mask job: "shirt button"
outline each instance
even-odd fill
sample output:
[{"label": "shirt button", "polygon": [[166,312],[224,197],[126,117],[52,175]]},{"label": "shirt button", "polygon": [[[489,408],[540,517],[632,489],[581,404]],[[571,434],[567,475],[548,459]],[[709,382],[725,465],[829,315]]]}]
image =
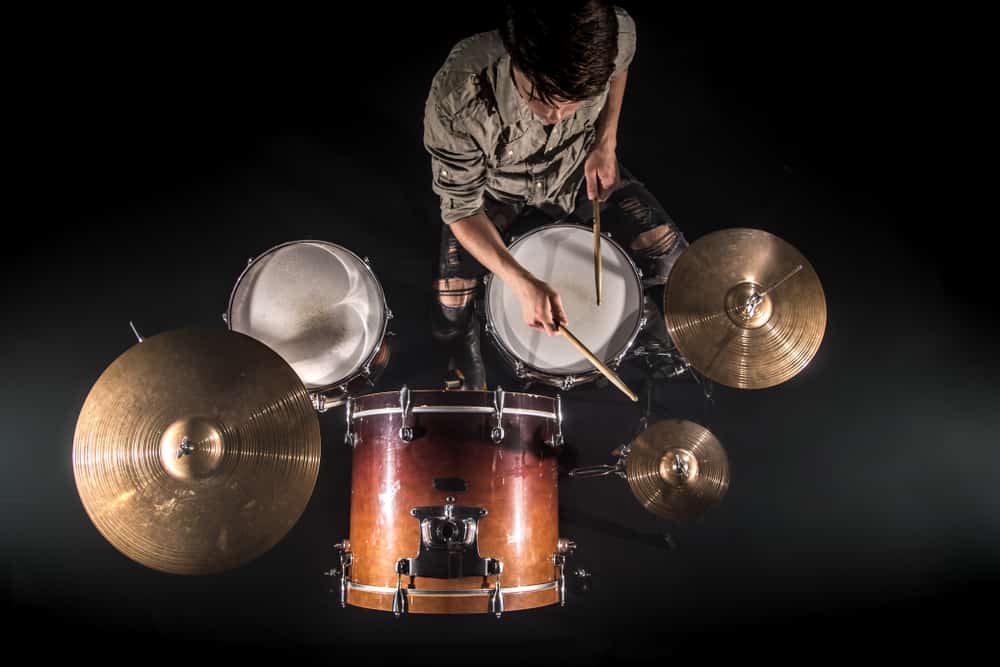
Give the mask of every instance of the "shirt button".
[{"label": "shirt button", "polygon": [[513,150],[508,150],[507,155],[509,156],[513,156]]},{"label": "shirt button", "polygon": [[536,188],[540,188],[542,187],[542,183],[538,181],[536,181],[535,186],[536,184]]}]

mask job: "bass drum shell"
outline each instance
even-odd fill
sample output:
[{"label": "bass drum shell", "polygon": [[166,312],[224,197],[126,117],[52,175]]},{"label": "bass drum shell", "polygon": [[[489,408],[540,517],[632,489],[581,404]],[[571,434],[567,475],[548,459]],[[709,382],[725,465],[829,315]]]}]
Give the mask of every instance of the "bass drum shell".
[{"label": "bass drum shell", "polygon": [[[504,612],[559,604],[556,569],[553,560],[558,540],[558,487],[557,450],[549,445],[557,431],[556,400],[546,396],[506,392],[503,416],[504,440],[495,445],[489,436],[496,423],[492,392],[411,391],[415,439],[405,443],[399,433],[402,422],[399,392],[374,393],[351,401],[354,441],[350,527],[351,567],[346,602],[353,606],[391,612],[397,582],[396,561],[417,556],[421,546],[420,523],[411,513],[411,508],[446,505],[484,508],[488,513],[479,520],[478,551],[481,557],[501,560]],[[455,614],[489,613],[494,577],[447,578],[415,577],[414,588],[408,590],[408,613]],[[464,480],[467,490],[438,490],[434,480]]]}]

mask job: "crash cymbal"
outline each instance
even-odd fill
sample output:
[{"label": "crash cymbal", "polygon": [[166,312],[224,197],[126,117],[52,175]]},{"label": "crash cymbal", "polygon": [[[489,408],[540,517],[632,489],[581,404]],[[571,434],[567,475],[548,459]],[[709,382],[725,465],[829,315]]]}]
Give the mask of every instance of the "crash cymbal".
[{"label": "crash cymbal", "polygon": [[809,262],[790,244],[763,230],[738,228],[714,232],[699,239],[684,250],[671,271],[664,294],[664,317],[670,335],[681,354],[695,369],[714,381],[734,388],[749,389],[766,388],[782,383],[799,373],[811,360],[820,346],[826,327],[826,301],[819,279]]},{"label": "crash cymbal", "polygon": [[625,466],[626,479],[634,495],[647,510],[664,518],[679,520],[697,519],[721,500],[727,491],[730,479],[728,461],[725,451],[712,433],[700,425],[684,420],[664,420],[652,424],[630,444]]},{"label": "crash cymbal", "polygon": [[318,419],[305,387],[290,366],[270,348],[246,335],[222,329],[181,329],[146,338],[114,360],[94,384],[81,409],[74,436],[73,467],[78,492],[88,515],[105,538],[122,553],[147,567],[175,574],[203,574],[232,569],[266,552],[290,530],[306,507],[317,478],[320,461],[320,433]]}]

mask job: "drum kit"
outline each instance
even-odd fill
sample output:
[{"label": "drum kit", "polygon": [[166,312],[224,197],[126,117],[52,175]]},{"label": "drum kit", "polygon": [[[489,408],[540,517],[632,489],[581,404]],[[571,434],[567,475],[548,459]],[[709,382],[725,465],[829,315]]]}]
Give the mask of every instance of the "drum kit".
[{"label": "drum kit", "polygon": [[[392,317],[382,286],[366,260],[334,242],[310,240],[282,244],[249,261],[237,279],[220,328],[180,329],[142,338],[109,365],[92,387],[79,414],[74,437],[73,468],[80,499],[97,529],[121,553],[147,567],[172,574],[209,574],[239,567],[275,546],[300,518],[315,488],[321,456],[320,414],[343,407],[352,461],[349,537],[337,543],[340,604],[394,613],[493,614],[566,603],[567,561],[577,545],[559,534],[558,462],[564,443],[562,393],[604,376],[635,398],[615,371],[636,353],[636,338],[645,326],[641,273],[619,244],[595,230],[592,256],[589,230],[577,224],[545,225],[513,241],[509,251],[524,267],[559,291],[575,331],[549,337],[523,324],[516,298],[500,280],[487,279],[483,301],[488,338],[523,385],[519,392],[416,389],[375,390],[390,357],[387,330]],[[806,367],[817,351],[825,330],[827,304],[813,267],[791,245],[760,229],[728,229],[705,235],[682,252],[664,289],[664,322],[686,370],[737,389],[761,389],[785,382]],[[678,418],[649,423],[646,416],[637,437],[614,451],[615,463],[572,469],[569,479],[610,476],[624,479],[638,502],[657,517],[681,522],[701,517],[724,498],[731,478],[725,449],[707,428]],[[534,382],[556,389],[538,393],[525,392]],[[595,282],[579,279],[595,262]]]}]

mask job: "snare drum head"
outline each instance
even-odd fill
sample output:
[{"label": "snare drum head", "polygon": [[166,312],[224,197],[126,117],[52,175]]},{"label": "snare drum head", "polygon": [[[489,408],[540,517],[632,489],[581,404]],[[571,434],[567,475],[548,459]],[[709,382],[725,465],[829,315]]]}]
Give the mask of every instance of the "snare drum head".
[{"label": "snare drum head", "polygon": [[[597,356],[607,362],[625,351],[638,331],[642,308],[642,286],[632,262],[617,244],[602,237],[602,303],[597,307],[594,273],[593,231],[585,226],[560,224],[539,228],[516,240],[509,249],[513,257],[536,277],[548,283],[559,293],[568,318],[568,328]],[[530,328],[523,322],[519,298],[502,281],[494,277],[490,279],[487,301],[488,317],[496,336],[509,353],[530,367],[551,375],[570,375],[593,371],[593,366],[564,338]]]},{"label": "snare drum head", "polygon": [[337,384],[359,372],[370,359],[381,342],[385,324],[386,312],[381,286],[367,265],[351,252],[335,244],[319,241],[298,241],[276,247],[252,261],[238,281],[230,302],[229,325],[231,329],[254,337],[273,349],[288,362],[309,390]]}]

